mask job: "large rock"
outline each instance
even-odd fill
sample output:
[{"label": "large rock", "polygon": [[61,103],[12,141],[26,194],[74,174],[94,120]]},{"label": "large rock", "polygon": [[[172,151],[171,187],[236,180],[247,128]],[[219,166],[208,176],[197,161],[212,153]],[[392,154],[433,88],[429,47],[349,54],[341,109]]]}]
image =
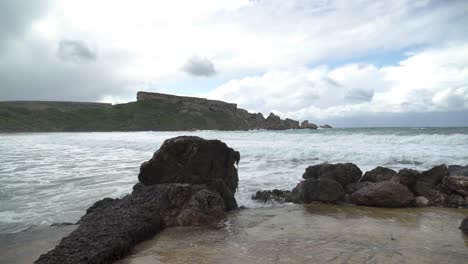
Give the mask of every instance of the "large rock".
[{"label": "large rock", "polygon": [[466,176],[447,176],[442,181],[445,186],[452,191],[460,194],[464,196],[468,196],[468,177]]},{"label": "large rock", "polygon": [[446,165],[441,165],[432,168],[432,169],[422,172],[418,178],[414,186],[414,191],[416,195],[426,197],[430,201],[432,205],[441,205],[445,204],[447,198],[446,194],[440,191],[438,186],[442,183],[443,178],[449,175],[448,169]]},{"label": "large rock", "polygon": [[374,183],[362,188],[351,195],[351,201],[359,205],[371,206],[386,207],[403,207],[408,206],[412,204],[414,200],[414,195],[409,191],[407,187],[398,183],[389,181],[383,181],[385,182]]},{"label": "large rock", "polygon": [[317,125],[313,123],[309,123],[309,121],[308,120],[304,120],[303,123],[302,121],[300,127],[303,129],[317,129],[318,127]]},{"label": "large rock", "polygon": [[300,182],[296,188],[293,192],[294,193],[298,192],[300,201],[306,203],[310,203],[314,201],[327,202],[335,202],[344,199],[344,191],[341,185],[337,182],[333,180],[327,179],[314,179],[310,178]]},{"label": "large rock", "polygon": [[449,165],[448,168],[450,176],[468,176],[468,164],[467,166],[453,165]]},{"label": "large rock", "polygon": [[374,184],[371,182],[367,182],[361,182],[351,183],[347,185],[346,185],[345,189],[345,193],[350,194],[351,194],[361,189],[362,188]]},{"label": "large rock", "polygon": [[237,171],[233,164],[239,161],[239,153],[229,148],[223,142],[212,140],[206,140],[195,137],[181,137],[167,140],[150,161],[144,164],[139,178],[142,182],[135,185],[132,193],[121,199],[106,198],[93,204],[78,222],[79,227],[68,236],[64,238],[56,248],[47,253],[40,256],[36,263],[43,264],[74,263],[112,263],[128,253],[135,244],[151,237],[164,227],[183,225],[203,225],[217,221],[225,216],[227,210],[237,207],[234,195],[238,180]]},{"label": "large rock", "polygon": [[360,179],[362,175],[362,171],[355,165],[351,163],[344,163],[330,164],[324,163],[319,165],[309,166],[303,175],[303,179],[326,179],[333,180],[339,183],[344,187],[349,184],[356,182]]},{"label": "large rock", "polygon": [[379,166],[374,169],[365,173],[360,181],[363,182],[367,181],[370,182],[378,182],[391,180],[397,173],[394,170]]},{"label": "large rock", "polygon": [[239,162],[240,156],[239,152],[235,151],[224,143],[218,140],[207,140],[197,137],[190,137],[184,136],[166,140],[150,160],[141,165],[138,177],[139,181],[145,185],[149,185],[167,183],[177,183],[206,184],[220,193],[226,202],[226,206],[228,210],[238,208],[234,198],[234,194],[238,185],[238,179],[237,170],[235,164]]},{"label": "large rock", "polygon": [[412,189],[417,180],[420,176],[420,173],[416,170],[404,168],[398,171],[398,172],[392,180],[404,185],[411,189]]},{"label": "large rock", "polygon": [[459,229],[461,229],[464,234],[467,235],[468,235],[468,217],[463,220],[462,221],[460,226]]}]

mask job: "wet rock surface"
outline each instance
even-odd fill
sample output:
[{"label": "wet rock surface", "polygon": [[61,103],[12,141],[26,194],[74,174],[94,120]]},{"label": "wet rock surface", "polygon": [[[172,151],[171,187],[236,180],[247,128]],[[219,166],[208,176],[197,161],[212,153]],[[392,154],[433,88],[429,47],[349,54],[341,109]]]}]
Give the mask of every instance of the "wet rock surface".
[{"label": "wet rock surface", "polygon": [[119,199],[106,198],[97,202],[88,209],[86,214],[79,220],[79,227],[66,237],[52,250],[40,256],[36,263],[112,263],[129,253],[132,247],[142,241],[150,238],[165,227],[173,226],[202,225],[212,223],[226,216],[226,211],[238,208],[234,196],[238,182],[237,170],[234,165],[240,160],[239,153],[217,140],[206,140],[196,137],[178,137],[166,140],[150,161],[142,164],[139,178],[140,182],[135,185],[131,194]]},{"label": "wet rock surface", "polygon": [[297,195],[294,195],[292,191],[287,190],[283,190],[273,189],[275,190],[258,191],[252,196],[252,200],[257,200],[266,203],[273,203],[280,202],[278,203],[287,202],[295,202],[297,199]]},{"label": "wet rock surface", "polygon": [[362,171],[354,164],[350,163],[342,163],[332,164],[324,163],[322,164],[314,165],[308,167],[303,175],[303,179],[324,179],[333,180],[339,183],[343,186],[346,186],[347,184],[356,182],[360,179],[362,175]]},{"label": "wet rock surface", "polygon": [[372,206],[385,207],[404,207],[412,204],[414,200],[414,195],[409,191],[407,187],[398,183],[389,181],[385,181],[381,182],[375,183],[364,187],[355,192],[351,196],[351,201],[358,205]]},{"label": "wet rock surface", "polygon": [[344,199],[344,191],[341,185],[337,182],[333,180],[325,179],[314,179],[310,178],[300,182],[298,186],[299,200],[305,203],[310,203],[315,201],[326,202],[335,202]]},{"label": "wet rock surface", "polygon": [[365,181],[372,182],[378,182],[391,180],[397,173],[397,172],[388,168],[383,167],[379,166],[379,167],[365,173],[360,181],[363,182],[367,182]]},{"label": "wet rock surface", "polygon": [[462,220],[460,227],[459,227],[465,235],[468,235],[468,217],[466,217],[466,218]]}]

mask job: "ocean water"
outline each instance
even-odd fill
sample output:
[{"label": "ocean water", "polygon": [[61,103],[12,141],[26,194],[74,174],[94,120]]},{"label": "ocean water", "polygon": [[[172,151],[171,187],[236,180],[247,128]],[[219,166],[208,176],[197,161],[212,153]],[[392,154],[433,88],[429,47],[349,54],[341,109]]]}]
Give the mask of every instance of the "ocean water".
[{"label": "ocean water", "polygon": [[208,139],[220,139],[241,153],[239,168],[240,183],[237,195],[238,203],[250,207],[266,206],[250,200],[250,196],[258,190],[275,188],[292,189],[298,181],[307,166],[321,163],[352,162],[365,171],[380,165],[394,169],[411,168],[422,170],[444,163],[451,164],[468,165],[468,128],[356,128],[351,129],[269,131],[241,131],[141,132],[79,133],[38,133],[0,134],[0,233],[18,232],[32,225],[41,225],[62,222],[76,222],[85,211],[94,202],[105,197],[121,197],[131,192],[131,188],[137,181],[137,176],[140,164],[151,157],[165,139],[182,135],[196,135]]}]

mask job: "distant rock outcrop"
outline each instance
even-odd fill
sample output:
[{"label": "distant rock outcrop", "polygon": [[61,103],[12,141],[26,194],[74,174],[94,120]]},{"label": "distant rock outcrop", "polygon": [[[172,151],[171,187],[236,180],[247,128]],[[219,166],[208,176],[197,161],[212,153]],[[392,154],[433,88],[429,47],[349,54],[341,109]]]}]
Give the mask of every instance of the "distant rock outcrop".
[{"label": "distant rock outcrop", "polygon": [[303,120],[305,121],[301,122],[301,128],[304,129],[317,129],[318,127],[317,125],[313,123],[309,123],[309,121],[307,120]]},{"label": "distant rock outcrop", "polygon": [[325,125],[321,125],[318,127],[327,129],[330,128],[334,128],[328,124],[323,124]]}]

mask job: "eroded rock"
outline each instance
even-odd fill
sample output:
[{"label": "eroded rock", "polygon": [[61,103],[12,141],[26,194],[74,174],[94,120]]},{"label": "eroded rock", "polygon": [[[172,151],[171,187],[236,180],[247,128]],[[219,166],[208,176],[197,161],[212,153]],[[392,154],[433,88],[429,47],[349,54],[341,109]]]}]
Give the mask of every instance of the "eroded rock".
[{"label": "eroded rock", "polygon": [[310,203],[314,201],[327,202],[335,202],[344,199],[344,191],[341,185],[337,182],[333,180],[321,178],[322,179],[315,179],[311,178],[300,182],[297,187],[300,201],[306,203]]},{"label": "eroded rock", "polygon": [[387,181],[375,183],[362,188],[351,195],[351,201],[359,205],[373,206],[386,207],[403,207],[411,205],[414,201],[414,197],[413,193],[409,191],[407,187],[401,184],[395,182]]},{"label": "eroded rock", "polygon": [[404,185],[411,189],[413,187],[417,180],[420,175],[420,173],[416,170],[404,168],[400,170],[399,170],[392,180]]},{"label": "eroded rock", "polygon": [[464,196],[468,196],[468,176],[448,176],[443,179],[443,183],[446,187],[452,191],[462,195]]},{"label": "eroded rock", "polygon": [[355,164],[349,163],[344,163],[330,164],[325,163],[307,167],[303,176],[304,179],[326,179],[333,180],[341,184],[342,188],[343,187],[351,183],[357,182],[362,176],[362,172]]},{"label": "eroded rock", "polygon": [[378,182],[391,180],[397,173],[394,170],[384,167],[379,166],[374,169],[365,173],[360,181],[363,182],[367,181],[370,182]]}]

